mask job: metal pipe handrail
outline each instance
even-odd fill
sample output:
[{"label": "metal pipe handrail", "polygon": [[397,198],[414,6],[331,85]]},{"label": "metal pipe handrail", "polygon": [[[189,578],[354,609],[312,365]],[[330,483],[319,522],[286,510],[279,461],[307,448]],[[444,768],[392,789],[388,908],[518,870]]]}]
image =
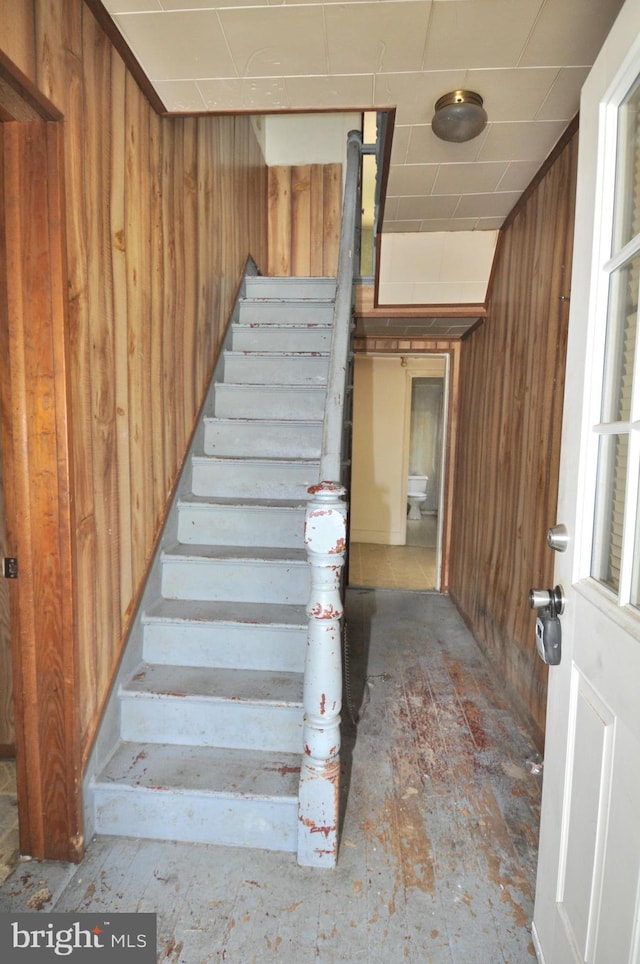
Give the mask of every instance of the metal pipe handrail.
[{"label": "metal pipe handrail", "polygon": [[320,479],[324,481],[339,482],[342,476],[344,411],[349,369],[349,352],[352,314],[356,228],[358,223],[358,212],[362,141],[362,136],[359,131],[353,130],[348,133],[345,182],[334,310],[330,360],[328,373],[320,466]]}]

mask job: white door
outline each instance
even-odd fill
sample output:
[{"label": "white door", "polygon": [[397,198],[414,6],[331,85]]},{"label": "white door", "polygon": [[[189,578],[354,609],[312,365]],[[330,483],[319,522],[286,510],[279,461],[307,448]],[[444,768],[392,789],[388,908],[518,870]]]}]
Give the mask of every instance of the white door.
[{"label": "white door", "polygon": [[533,935],[539,960],[551,964],[590,962],[597,964],[640,964],[640,340],[637,336],[640,274],[640,0],[627,0],[585,85],[581,102],[578,188],[558,521],[568,526],[569,548],[556,556],[556,581],[564,587],[567,608],[562,616],[562,661],[550,669],[539,861]]}]

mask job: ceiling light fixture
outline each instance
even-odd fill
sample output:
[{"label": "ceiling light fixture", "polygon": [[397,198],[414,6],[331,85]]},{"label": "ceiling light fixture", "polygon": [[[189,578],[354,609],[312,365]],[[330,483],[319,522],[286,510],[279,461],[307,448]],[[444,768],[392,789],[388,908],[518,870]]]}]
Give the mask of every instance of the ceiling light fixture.
[{"label": "ceiling light fixture", "polygon": [[453,142],[464,142],[470,140],[479,135],[486,125],[488,117],[483,107],[483,98],[475,92],[466,90],[457,90],[441,96],[435,104],[435,111],[432,121],[432,131],[442,140]]}]

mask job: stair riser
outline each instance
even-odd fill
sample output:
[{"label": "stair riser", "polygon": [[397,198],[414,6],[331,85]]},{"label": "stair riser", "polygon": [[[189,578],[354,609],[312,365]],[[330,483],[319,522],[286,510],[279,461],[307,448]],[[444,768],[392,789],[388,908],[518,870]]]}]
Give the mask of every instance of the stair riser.
[{"label": "stair riser", "polygon": [[203,458],[192,460],[192,487],[194,494],[201,496],[224,497],[241,497],[294,500],[307,498],[307,490],[319,481],[319,463],[292,463],[245,462],[239,463],[234,460],[224,461]]},{"label": "stair riser", "polygon": [[176,557],[164,557],[162,569],[162,594],[168,599],[216,600],[307,604],[309,592],[309,574],[307,565],[303,563],[285,563],[269,561],[193,560]]},{"label": "stair riser", "polygon": [[275,300],[246,300],[241,303],[239,313],[239,324],[285,325],[314,324],[332,325],[333,320],[333,303],[329,301],[324,303],[292,301],[282,301]]},{"label": "stair riser", "polygon": [[311,355],[262,355],[225,352],[225,379],[229,382],[248,384],[283,385],[326,385],[328,366],[327,356]]},{"label": "stair riser", "polygon": [[304,530],[305,508],[295,509],[282,509],[266,506],[255,507],[249,506],[183,505],[179,507],[178,540],[185,544],[198,544],[302,548],[304,544]]},{"label": "stair riser", "polygon": [[305,388],[299,389],[274,386],[230,385],[222,384],[216,387],[214,414],[220,418],[240,418],[298,420],[321,420],[324,415],[326,391],[322,388]]},{"label": "stair riser", "polygon": [[96,786],[94,790],[95,806],[96,832],[131,837],[243,847],[291,852],[297,850],[297,802],[295,798],[273,799],[258,799],[172,791]]},{"label": "stair riser", "polygon": [[325,300],[334,298],[336,289],[336,279],[329,277],[279,277],[254,276],[245,278],[245,299],[294,299]]},{"label": "stair riser", "polygon": [[177,745],[204,746],[295,753],[302,753],[302,707],[295,706],[255,704],[231,700],[217,700],[187,696],[131,696],[124,692],[121,697],[122,704],[121,733],[123,741],[164,743]]},{"label": "stair riser", "polygon": [[232,330],[232,350],[237,351],[300,352],[329,351],[331,343],[331,328],[311,326],[305,328],[270,325],[254,326],[236,326]]},{"label": "stair riser", "polygon": [[143,655],[146,662],[171,665],[177,662],[184,666],[235,668],[270,671],[303,672],[305,659],[307,630],[305,626],[297,627],[280,626],[274,627],[257,624],[162,622],[146,623],[144,630]]},{"label": "stair riser", "polygon": [[322,435],[322,426],[321,422],[303,423],[271,423],[258,420],[227,420],[207,419],[205,423],[204,446],[205,454],[209,455],[239,457],[304,458],[319,458]]}]

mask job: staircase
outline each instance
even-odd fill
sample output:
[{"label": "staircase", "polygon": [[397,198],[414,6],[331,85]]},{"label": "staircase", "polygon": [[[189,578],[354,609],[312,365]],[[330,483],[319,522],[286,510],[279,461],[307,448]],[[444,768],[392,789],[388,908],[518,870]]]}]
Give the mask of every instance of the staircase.
[{"label": "staircase", "polygon": [[302,756],[303,682],[310,575],[303,539],[307,489],[317,483],[336,280],[247,277],[184,471],[89,770],[93,775],[84,795],[89,802],[88,828],[97,833],[296,851],[298,843],[298,788]]}]

